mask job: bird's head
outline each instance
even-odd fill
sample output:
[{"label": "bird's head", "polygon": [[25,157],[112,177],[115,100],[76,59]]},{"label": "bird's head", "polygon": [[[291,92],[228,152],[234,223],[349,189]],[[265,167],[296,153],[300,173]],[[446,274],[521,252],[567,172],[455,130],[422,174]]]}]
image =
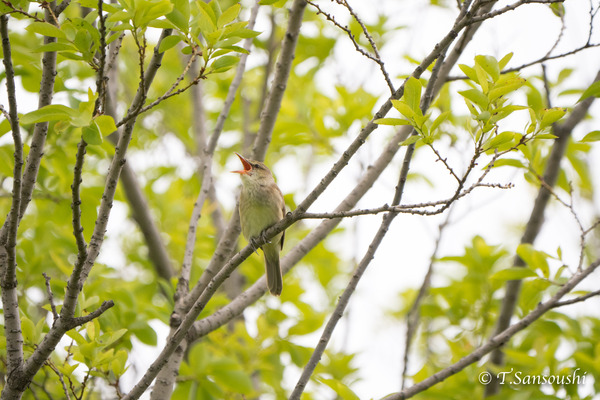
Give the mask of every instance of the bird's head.
[{"label": "bird's head", "polygon": [[270,182],[274,180],[273,176],[271,172],[267,166],[263,163],[258,161],[250,160],[245,158],[236,152],[236,154],[240,160],[243,166],[243,170],[237,170],[231,172],[240,174],[243,183],[251,182],[262,183]]}]

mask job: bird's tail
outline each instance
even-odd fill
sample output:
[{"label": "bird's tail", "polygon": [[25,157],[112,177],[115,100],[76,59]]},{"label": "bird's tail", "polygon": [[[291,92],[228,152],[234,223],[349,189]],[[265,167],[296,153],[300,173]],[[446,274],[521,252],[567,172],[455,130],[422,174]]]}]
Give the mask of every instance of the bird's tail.
[{"label": "bird's tail", "polygon": [[283,285],[282,278],[282,274],[280,266],[279,251],[279,244],[277,240],[277,243],[268,243],[262,246],[265,260],[267,281],[267,286],[271,294],[278,296],[281,294]]}]

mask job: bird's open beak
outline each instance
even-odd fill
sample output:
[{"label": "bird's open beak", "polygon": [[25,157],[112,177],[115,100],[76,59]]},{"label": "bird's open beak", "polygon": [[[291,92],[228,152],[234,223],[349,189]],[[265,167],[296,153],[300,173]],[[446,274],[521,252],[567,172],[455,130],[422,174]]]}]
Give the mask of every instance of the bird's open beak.
[{"label": "bird's open beak", "polygon": [[244,174],[248,174],[252,169],[252,165],[242,156],[236,152],[235,154],[236,154],[242,163],[244,169],[242,170],[230,171],[233,173]]}]

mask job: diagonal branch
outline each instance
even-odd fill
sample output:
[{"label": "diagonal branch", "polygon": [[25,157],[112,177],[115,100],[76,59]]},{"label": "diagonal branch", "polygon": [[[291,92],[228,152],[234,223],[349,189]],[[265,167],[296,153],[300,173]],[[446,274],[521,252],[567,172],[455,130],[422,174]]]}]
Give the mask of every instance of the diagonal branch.
[{"label": "diagonal branch", "polygon": [[[190,340],[195,340],[206,335],[234,319],[239,315],[249,306],[258,300],[266,291],[264,275],[228,304],[211,315],[195,323],[194,329],[189,336]],[[367,170],[356,186],[340,203],[333,212],[341,212],[351,210],[371,187],[392,160],[399,149],[399,144],[407,138],[411,131],[409,126],[402,126],[388,142],[375,162]],[[328,235],[340,223],[341,217],[323,221],[282,258],[281,263],[282,270],[284,274],[291,270],[304,256]],[[467,44],[472,38],[475,32],[479,28],[480,24],[469,25],[442,65],[439,78],[434,88],[433,93],[437,94],[452,67],[457,61]],[[484,12],[487,6],[480,9]]]},{"label": "diagonal branch", "polygon": [[[555,141],[546,164],[543,180],[549,187],[553,187],[557,181],[560,170],[560,165],[573,129],[586,115],[594,99],[590,97],[577,105],[566,120],[560,125],[554,126],[554,133],[558,137]],[[533,244],[542,226],[546,207],[552,194],[543,184],[539,190],[531,213],[520,243],[525,244]],[[505,296],[503,301],[494,334],[498,334],[507,328],[514,313],[521,288],[521,280],[507,281]],[[499,347],[491,353],[490,362],[494,365],[502,365],[504,361],[504,354]],[[499,391],[499,379],[493,379],[486,387],[485,392],[486,396],[491,396]],[[513,262],[514,267],[524,267],[525,263],[520,257],[516,256]],[[600,70],[595,78],[595,82],[600,81]]]},{"label": "diagonal branch", "polygon": [[430,388],[436,384],[461,371],[468,366],[482,359],[485,355],[498,348],[508,341],[517,333],[526,328],[539,318],[550,309],[555,308],[560,299],[594,271],[600,264],[600,259],[594,262],[582,271],[578,272],[561,287],[557,293],[545,302],[541,303],[530,313],[519,321],[496,334],[486,343],[476,349],[469,355],[418,383],[401,392],[387,396],[385,400],[402,400],[407,399]]},{"label": "diagonal branch", "polygon": [[[107,177],[107,181],[98,213],[96,224],[88,250],[87,255],[83,263],[77,262],[68,281],[62,309],[59,317],[29,358],[25,362],[20,373],[15,374],[15,384],[11,386],[6,385],[5,389],[11,393],[19,393],[24,390],[53,351],[64,334],[78,324],[87,322],[98,316],[112,306],[112,301],[106,302],[97,310],[88,316],[75,318],[74,315],[78,296],[85,281],[97,257],[103,241],[120,171],[125,162],[126,151],[130,140],[135,120],[132,120],[125,126],[120,138],[118,147],[113,158]],[[143,103],[145,96],[142,89],[149,87],[162,59],[162,53],[158,53],[158,45],[144,77],[144,83],[140,84],[140,88],[132,103],[132,108],[139,109],[139,105]],[[164,30],[161,36],[161,40],[170,34],[172,30]]]},{"label": "diagonal branch", "polygon": [[[330,340],[337,323],[341,319],[353,293],[354,293],[359,282],[367,268],[373,259],[376,251],[386,235],[393,220],[399,214],[393,211],[384,215],[380,226],[369,246],[365,254],[357,266],[346,288],[340,297],[337,305],[325,327],[320,339],[304,369],[292,393],[289,398],[291,400],[299,400],[306,386],[318,364]],[[396,206],[400,204],[403,195],[411,161],[413,157],[415,148],[415,143],[409,145],[405,154],[394,195],[392,202],[392,206]],[[439,74],[445,53],[445,48],[440,55],[438,61],[433,69],[431,78],[428,83],[425,94],[421,101],[421,109],[424,114],[429,107],[432,99],[432,92]]]}]

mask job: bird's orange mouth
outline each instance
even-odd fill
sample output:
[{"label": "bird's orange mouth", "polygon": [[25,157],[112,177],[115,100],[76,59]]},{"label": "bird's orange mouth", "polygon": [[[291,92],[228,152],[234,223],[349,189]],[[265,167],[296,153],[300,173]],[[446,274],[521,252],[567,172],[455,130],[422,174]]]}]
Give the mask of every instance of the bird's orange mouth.
[{"label": "bird's orange mouth", "polygon": [[242,156],[238,153],[236,151],[235,155],[236,154],[242,163],[244,169],[242,170],[230,171],[233,173],[243,174],[247,175],[252,169],[252,165]]}]

